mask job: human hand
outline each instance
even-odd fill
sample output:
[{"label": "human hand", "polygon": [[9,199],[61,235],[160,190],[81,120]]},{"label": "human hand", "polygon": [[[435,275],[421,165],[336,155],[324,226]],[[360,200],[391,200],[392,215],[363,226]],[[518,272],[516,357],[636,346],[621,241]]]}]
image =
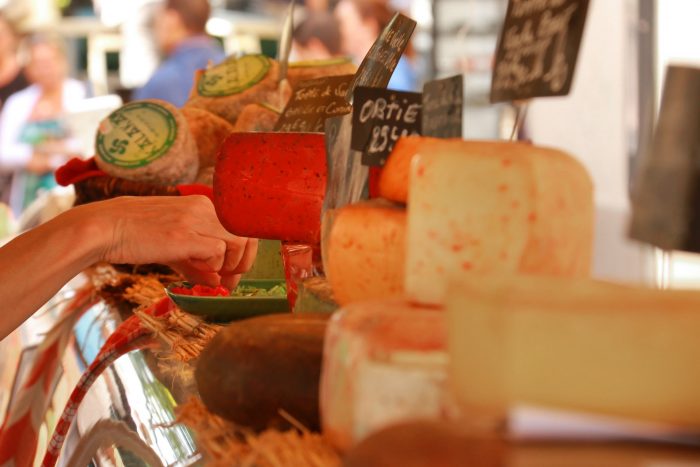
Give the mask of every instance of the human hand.
[{"label": "human hand", "polygon": [[96,239],[96,259],[109,262],[138,264],[157,263],[170,265],[194,282],[213,286],[222,284],[233,289],[242,274],[251,268],[257,252],[257,239],[250,239],[236,236],[227,232],[219,222],[213,205],[209,199],[203,196],[184,196],[180,197],[122,197],[82,206],[75,209],[73,215],[78,217],[89,227],[85,230]]}]

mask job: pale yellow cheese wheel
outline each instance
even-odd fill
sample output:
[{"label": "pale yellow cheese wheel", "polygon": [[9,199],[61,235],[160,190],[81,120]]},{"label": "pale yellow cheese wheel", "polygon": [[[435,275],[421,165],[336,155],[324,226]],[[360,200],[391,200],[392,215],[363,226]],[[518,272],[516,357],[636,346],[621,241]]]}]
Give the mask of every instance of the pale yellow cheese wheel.
[{"label": "pale yellow cheese wheel", "polygon": [[534,276],[502,276],[486,277],[475,274],[456,278],[451,283],[447,301],[450,374],[453,389],[461,405],[474,417],[480,417],[482,421],[504,419],[509,409],[520,404],[594,413],[625,418],[629,420],[667,424],[697,430],[700,426],[700,373],[696,370],[700,346],[697,331],[700,327],[700,292],[638,288],[590,280]]},{"label": "pale yellow cheese wheel", "polygon": [[419,303],[438,305],[444,304],[446,285],[450,277],[469,272],[489,273],[518,272],[576,277],[589,275],[593,236],[593,196],[591,180],[583,166],[570,156],[560,151],[519,143],[449,140],[428,151],[418,151],[412,162],[408,203],[408,232],[405,288],[408,298]]},{"label": "pale yellow cheese wheel", "polygon": [[335,300],[341,305],[368,299],[398,296],[403,293],[404,264],[406,247],[406,210],[383,200],[374,200],[343,207],[334,212],[334,220],[324,256],[326,260],[325,271],[334,293]]}]

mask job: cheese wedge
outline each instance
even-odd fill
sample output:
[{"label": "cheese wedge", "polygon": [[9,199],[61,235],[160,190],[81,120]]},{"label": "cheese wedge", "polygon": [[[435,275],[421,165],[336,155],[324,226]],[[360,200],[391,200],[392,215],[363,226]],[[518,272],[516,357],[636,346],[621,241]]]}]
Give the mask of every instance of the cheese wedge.
[{"label": "cheese wedge", "polygon": [[335,300],[341,305],[370,299],[400,296],[403,292],[406,246],[406,210],[384,200],[373,200],[343,207],[335,211],[333,224],[325,256],[325,271],[334,293]]},{"label": "cheese wedge", "polygon": [[503,419],[511,407],[522,404],[596,413],[649,422],[666,423],[695,430],[700,428],[700,373],[696,370],[700,346],[697,331],[700,327],[700,293],[691,291],[666,291],[629,287],[589,280],[521,276],[487,278],[465,275],[452,281],[447,302],[450,363],[450,376],[457,399],[471,417],[496,420]]},{"label": "cheese wedge", "polygon": [[348,306],[333,314],[326,335],[320,392],[321,417],[324,436],[337,448],[345,450],[375,431],[396,422],[416,417],[438,417],[446,405],[443,389],[447,375],[445,316],[442,310],[419,308],[399,299],[356,303]]},{"label": "cheese wedge", "polygon": [[593,235],[593,197],[591,181],[585,169],[571,157],[557,150],[516,143],[464,141],[440,143],[439,149],[419,153],[413,158],[408,206],[408,233],[405,288],[408,298],[419,303],[439,305],[444,303],[447,278],[465,272],[495,273],[502,272],[516,272],[576,277],[589,275]]}]

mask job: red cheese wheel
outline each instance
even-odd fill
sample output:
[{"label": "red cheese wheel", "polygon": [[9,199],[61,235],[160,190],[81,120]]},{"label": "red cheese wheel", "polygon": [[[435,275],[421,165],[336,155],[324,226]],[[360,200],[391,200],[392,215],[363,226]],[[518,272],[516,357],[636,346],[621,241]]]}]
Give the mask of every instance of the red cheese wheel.
[{"label": "red cheese wheel", "polygon": [[326,159],[323,133],[232,133],[223,144],[214,175],[214,203],[220,220],[226,229],[237,235],[251,237],[314,244],[320,243],[321,210],[326,189]]}]

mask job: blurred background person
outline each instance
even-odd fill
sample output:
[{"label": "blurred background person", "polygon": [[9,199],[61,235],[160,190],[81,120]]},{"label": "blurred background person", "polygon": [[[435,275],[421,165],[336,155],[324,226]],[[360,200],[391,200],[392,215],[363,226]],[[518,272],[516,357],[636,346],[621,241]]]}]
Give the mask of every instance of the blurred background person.
[{"label": "blurred background person", "polygon": [[[17,51],[20,38],[15,24],[10,21],[1,11],[0,13],[0,109],[11,94],[21,90],[28,86],[28,82],[19,60]],[[0,170],[0,203],[9,203],[10,189],[12,177],[12,171],[6,171]]]},{"label": "blurred background person", "polygon": [[318,60],[332,58],[343,54],[341,47],[341,39],[338,23],[334,15],[327,11],[320,12],[312,12],[295,27],[293,34],[293,41],[291,55],[291,61]]},{"label": "blurred background person", "polygon": [[208,0],[165,0],[164,4],[154,12],[153,23],[154,34],[158,46],[165,59],[145,85],[133,93],[133,99],[142,99],[155,98],[165,100],[178,107],[184,105],[194,83],[194,74],[196,70],[206,68],[209,63],[218,63],[224,59],[224,52],[216,40],[206,34],[206,25],[211,13],[211,8]]},{"label": "blurred background person", "polygon": [[[385,26],[389,23],[395,12],[388,5],[387,1],[377,0],[340,0],[334,10],[335,16],[340,25],[341,45],[343,52],[352,57],[357,64],[361,62]],[[395,90],[408,91],[416,91],[418,84],[417,75],[409,59],[410,51],[403,55],[393,74],[388,87]]]},{"label": "blurred background person", "polygon": [[68,77],[68,65],[63,43],[60,38],[47,34],[36,34],[26,39],[27,60],[26,73],[31,85],[25,89],[11,95],[7,100],[0,115],[0,169],[14,171],[10,195],[10,205],[16,217],[42,192],[55,186],[53,171],[75,155],[77,148],[61,118],[72,103],[84,99],[87,94],[86,86],[81,82]]}]

